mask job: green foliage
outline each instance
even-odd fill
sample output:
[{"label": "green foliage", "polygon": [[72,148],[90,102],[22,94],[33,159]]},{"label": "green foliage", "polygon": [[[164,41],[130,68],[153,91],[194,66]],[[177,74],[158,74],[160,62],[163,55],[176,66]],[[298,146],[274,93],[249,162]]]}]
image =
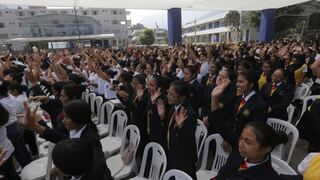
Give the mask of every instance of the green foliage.
[{"label": "green foliage", "polygon": [[146,29],[144,32],[144,34],[140,36],[140,43],[143,45],[150,45],[154,43],[155,39],[153,33],[153,31],[149,29]]},{"label": "green foliage", "polygon": [[[290,34],[294,34],[303,32],[302,31],[303,23],[307,22],[309,17],[305,15],[308,14],[308,10],[311,9],[319,9],[320,7],[320,3],[314,0],[308,2],[291,6],[285,7],[279,9],[278,8],[276,13],[275,28],[275,36],[274,38],[286,36]],[[260,18],[261,14],[260,11],[254,11],[250,13],[250,25],[256,28],[259,28],[260,22]]]},{"label": "green foliage", "polygon": [[230,26],[230,29],[233,31],[239,31],[240,27],[240,13],[237,11],[229,11],[226,15],[226,17],[224,19],[224,23],[226,26]]}]

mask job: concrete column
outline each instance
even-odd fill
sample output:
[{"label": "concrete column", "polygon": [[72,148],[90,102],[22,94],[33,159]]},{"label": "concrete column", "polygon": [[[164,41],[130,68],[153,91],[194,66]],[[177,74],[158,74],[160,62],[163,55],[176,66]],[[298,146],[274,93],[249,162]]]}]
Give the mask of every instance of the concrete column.
[{"label": "concrete column", "polygon": [[262,42],[269,42],[273,39],[272,38],[274,31],[275,17],[276,13],[276,9],[266,9],[261,11],[260,25],[259,32],[259,41]]},{"label": "concrete column", "polygon": [[167,13],[168,21],[168,43],[169,45],[173,45],[175,43],[181,43],[182,39],[182,33],[181,16],[181,8],[170,8],[172,9],[168,9]]}]

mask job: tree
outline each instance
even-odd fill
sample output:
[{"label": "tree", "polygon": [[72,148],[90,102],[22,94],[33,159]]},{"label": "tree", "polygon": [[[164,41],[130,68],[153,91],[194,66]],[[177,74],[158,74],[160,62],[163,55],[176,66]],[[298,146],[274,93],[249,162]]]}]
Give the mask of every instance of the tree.
[{"label": "tree", "polygon": [[[311,1],[304,3],[277,9],[276,15],[275,26],[274,30],[275,34],[274,38],[283,37],[287,35],[299,34],[302,32],[302,28],[304,27],[303,23],[308,22],[308,15],[306,14],[310,13],[310,9],[316,9],[320,8],[320,3],[316,1]],[[250,13],[250,25],[256,28],[259,28],[260,24],[260,18],[261,14],[260,11],[254,11]]]},{"label": "tree", "polygon": [[154,43],[155,39],[153,33],[153,31],[149,29],[145,29],[144,34],[140,36],[140,42],[142,45],[146,45],[148,46]]},{"label": "tree", "polygon": [[235,30],[237,33],[237,40],[240,32],[240,13],[237,11],[229,11],[226,15],[226,17],[224,19],[224,25],[229,26],[230,30],[234,32]]}]

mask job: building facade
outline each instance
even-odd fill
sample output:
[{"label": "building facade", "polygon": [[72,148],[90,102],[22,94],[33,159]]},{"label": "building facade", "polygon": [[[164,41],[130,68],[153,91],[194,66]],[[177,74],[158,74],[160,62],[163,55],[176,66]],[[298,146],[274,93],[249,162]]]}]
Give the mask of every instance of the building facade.
[{"label": "building facade", "polygon": [[246,19],[248,12],[241,12],[240,14],[241,18],[240,32],[232,31],[230,27],[224,24],[224,19],[228,12],[223,13],[219,14],[206,18],[192,21],[182,26],[182,38],[184,43],[210,43],[221,42],[225,41],[226,42],[249,41],[258,39],[258,32],[256,28],[251,27],[248,20]]},{"label": "building facade", "polygon": [[0,10],[0,43],[7,39],[30,37],[49,36],[65,36],[73,34],[78,34],[78,27],[76,27],[77,24],[74,20],[76,12],[77,15],[80,34],[115,34],[118,45],[127,45],[128,35],[127,28],[131,26],[131,21],[127,18],[130,14],[130,12],[123,9],[113,9],[91,8],[86,9],[80,8],[75,11],[74,9],[48,9],[45,7],[34,7],[11,9],[3,7]]}]

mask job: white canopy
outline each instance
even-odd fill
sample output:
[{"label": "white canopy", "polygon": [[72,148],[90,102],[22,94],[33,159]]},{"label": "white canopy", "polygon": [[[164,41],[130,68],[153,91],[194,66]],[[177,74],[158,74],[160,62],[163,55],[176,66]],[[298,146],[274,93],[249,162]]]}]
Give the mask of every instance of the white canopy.
[{"label": "white canopy", "polygon": [[279,8],[309,1],[310,0],[0,0],[0,4],[7,5],[45,6],[52,7],[72,7],[76,4],[77,7],[92,8],[113,8],[136,9],[155,9],[164,10],[172,8],[181,8],[184,10],[249,10],[258,10],[274,8]]}]

